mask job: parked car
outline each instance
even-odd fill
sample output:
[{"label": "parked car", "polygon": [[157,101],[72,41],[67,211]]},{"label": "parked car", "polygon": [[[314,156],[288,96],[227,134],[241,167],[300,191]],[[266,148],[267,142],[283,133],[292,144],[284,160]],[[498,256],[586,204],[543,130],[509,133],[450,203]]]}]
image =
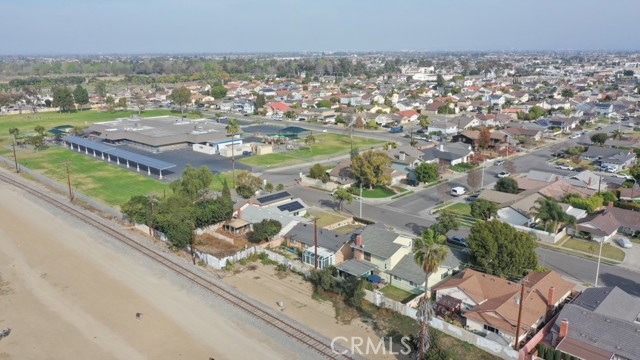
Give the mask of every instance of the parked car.
[{"label": "parked car", "polygon": [[569,137],[572,139],[576,139],[581,137],[583,135],[581,134],[577,133],[579,134],[575,134]]},{"label": "parked car", "polygon": [[601,130],[604,128],[601,126],[599,126],[594,129],[596,130]]},{"label": "parked car", "polygon": [[503,178],[511,176],[510,175],[510,173],[505,171],[501,171],[501,172],[497,174],[498,179],[499,178]]},{"label": "parked car", "polygon": [[447,242],[451,244],[456,245],[467,249],[468,245],[463,237],[459,236],[452,236],[447,238]]},{"label": "parked car", "polygon": [[251,155],[253,153],[250,151],[244,151],[243,150],[242,155],[247,156]]},{"label": "parked car", "polygon": [[451,195],[454,196],[461,196],[465,194],[466,193],[466,189],[463,187],[455,187],[451,189]]},{"label": "parked car", "polygon": [[500,166],[504,165],[504,160],[497,160],[495,163],[496,166]]},{"label": "parked car", "polygon": [[616,240],[619,246],[620,246],[627,249],[632,248],[632,244],[630,240],[628,238],[624,237],[621,237]]},{"label": "parked car", "polygon": [[465,200],[469,202],[473,202],[477,200],[479,196],[479,194],[475,193],[477,194],[474,194],[467,196]]},{"label": "parked car", "polygon": [[420,129],[416,131],[416,133],[421,134],[423,134],[427,132],[423,129]]},{"label": "parked car", "polygon": [[565,170],[573,171],[575,169],[572,166],[568,165],[558,165],[556,168],[560,169]]},{"label": "parked car", "polygon": [[628,180],[633,180],[633,177],[631,175],[625,174],[615,174],[614,177],[623,179]]}]

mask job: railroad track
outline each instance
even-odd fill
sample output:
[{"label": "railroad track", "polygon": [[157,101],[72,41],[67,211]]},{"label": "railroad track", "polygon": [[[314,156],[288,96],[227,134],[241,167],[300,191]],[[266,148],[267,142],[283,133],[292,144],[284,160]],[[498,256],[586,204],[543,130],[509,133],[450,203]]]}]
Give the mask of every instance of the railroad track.
[{"label": "railroad track", "polygon": [[171,270],[195,284],[205,289],[270,326],[278,330],[329,359],[355,359],[347,354],[341,354],[333,351],[332,347],[324,341],[287,322],[219,285],[175,261],[164,256],[152,249],[136,241],[123,232],[116,230],[67,204],[51,196],[44,192],[21,183],[7,176],[0,174],[0,181],[10,184],[27,192],[71,215],[91,226],[105,233],[163,266]]}]

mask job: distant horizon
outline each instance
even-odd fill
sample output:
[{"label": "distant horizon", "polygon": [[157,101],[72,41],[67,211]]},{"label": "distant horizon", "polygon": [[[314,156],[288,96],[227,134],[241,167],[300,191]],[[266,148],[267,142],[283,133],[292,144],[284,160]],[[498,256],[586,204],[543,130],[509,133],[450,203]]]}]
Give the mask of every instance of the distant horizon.
[{"label": "distant horizon", "polygon": [[508,0],[462,0],[432,3],[418,0],[406,0],[396,3],[380,0],[372,0],[365,3],[354,0],[326,0],[322,2],[306,2],[298,0],[180,0],[111,0],[107,2],[94,0],[3,0],[0,9],[4,15],[0,30],[6,34],[0,52],[2,56],[57,56],[177,54],[246,54],[346,52],[376,53],[381,52],[516,52],[559,51],[631,52],[640,50],[640,23],[635,16],[640,10],[640,2],[632,0],[616,0],[611,5],[594,0],[542,0],[521,3]]}]

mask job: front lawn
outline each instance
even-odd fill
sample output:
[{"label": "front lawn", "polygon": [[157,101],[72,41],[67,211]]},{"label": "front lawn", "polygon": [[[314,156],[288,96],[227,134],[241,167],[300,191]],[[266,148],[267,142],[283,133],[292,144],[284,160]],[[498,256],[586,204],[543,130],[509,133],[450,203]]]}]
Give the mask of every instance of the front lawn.
[{"label": "front lawn", "polygon": [[[597,258],[599,251],[599,245],[597,242],[579,239],[568,239],[562,246],[567,248],[585,252],[592,255]],[[602,248],[602,256],[619,261],[623,261],[625,257],[624,251],[618,248],[614,245],[608,244],[605,243]]]},{"label": "front lawn", "polygon": [[379,290],[387,297],[391,299],[399,302],[404,303],[414,298],[417,295],[410,292],[396,287],[392,285],[388,285],[383,288]]},{"label": "front lawn", "polygon": [[347,217],[334,212],[324,211],[319,210],[315,209],[309,209],[308,214],[312,217],[317,217],[317,226],[320,228],[337,223],[338,222],[346,219]]},{"label": "front lawn", "polygon": [[457,203],[444,209],[443,210],[449,211],[454,213],[460,215],[470,216],[471,210],[470,205],[465,203]]},{"label": "front lawn", "polygon": [[465,172],[470,170],[476,167],[476,166],[473,165],[468,163],[461,163],[449,167],[450,170],[457,172]]},{"label": "front lawn", "polygon": [[[362,193],[362,197],[365,198],[383,198],[395,195],[394,191],[386,187],[382,186],[377,186],[372,189],[364,189],[363,187]],[[355,194],[359,194],[359,189],[355,191]]]}]

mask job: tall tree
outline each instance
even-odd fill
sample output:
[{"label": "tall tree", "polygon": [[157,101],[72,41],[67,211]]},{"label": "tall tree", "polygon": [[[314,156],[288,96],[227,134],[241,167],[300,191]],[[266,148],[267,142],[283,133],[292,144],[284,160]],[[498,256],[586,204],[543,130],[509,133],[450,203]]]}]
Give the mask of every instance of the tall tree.
[{"label": "tall tree", "polygon": [[470,208],[471,206],[471,216],[480,219],[487,221],[492,217],[497,216],[498,206],[495,202],[484,199],[479,199],[471,203]]},{"label": "tall tree", "polygon": [[576,218],[567,214],[565,212],[557,201],[551,198],[541,197],[535,200],[535,205],[531,209],[536,219],[537,220],[542,222],[546,231],[551,232],[552,229],[554,234],[558,231],[559,227],[565,224],[575,224]]},{"label": "tall tree", "polygon": [[228,90],[223,86],[221,85],[215,85],[217,86],[213,86],[210,91],[210,95],[216,99],[223,99],[226,95]]},{"label": "tall tree", "polygon": [[230,119],[228,123],[225,128],[227,135],[231,137],[232,143],[231,141],[232,157],[232,187],[236,189],[235,182],[235,143],[236,135],[240,132],[240,128],[237,119]]},{"label": "tall tree", "polygon": [[460,222],[458,220],[458,216],[452,212],[445,209],[439,212],[435,223],[430,228],[436,235],[445,236],[449,231],[454,230],[458,230],[460,226]]},{"label": "tall tree", "polygon": [[363,186],[372,189],[374,186],[388,184],[390,180],[387,170],[391,164],[391,158],[385,153],[370,150],[353,158],[351,166],[351,169],[354,176]]},{"label": "tall tree", "polygon": [[246,171],[243,171],[238,174],[236,181],[236,193],[244,198],[249,198],[254,195],[256,191],[257,191],[262,187],[262,183],[261,179]]},{"label": "tall tree", "polygon": [[487,149],[491,143],[491,134],[490,130],[486,127],[482,127],[480,131],[478,142],[477,144],[480,149]]},{"label": "tall tree", "polygon": [[477,168],[474,168],[468,173],[467,178],[467,183],[469,186],[472,192],[473,192],[477,191],[480,187],[482,182],[482,170]]},{"label": "tall tree", "polygon": [[[258,110],[266,105],[266,99],[264,94],[260,94],[260,92],[256,97],[256,106],[255,111],[257,112]],[[286,116],[289,118],[293,118],[293,116],[289,117],[290,116]],[[286,113],[285,116],[287,115]]]},{"label": "tall tree", "polygon": [[428,325],[433,316],[433,311],[428,294],[428,280],[431,274],[435,272],[446,257],[447,251],[446,247],[442,246],[442,238],[438,237],[432,229],[423,232],[421,237],[414,239],[414,258],[416,262],[422,269],[425,274],[425,291],[423,296],[420,300],[417,319],[421,324],[419,342],[419,359],[425,359],[424,354],[428,351],[431,340],[429,334]]},{"label": "tall tree", "polygon": [[127,99],[124,97],[120,97],[122,98],[119,98],[117,103],[116,106],[125,110],[127,109]]},{"label": "tall tree", "polygon": [[137,107],[139,116],[141,115],[141,111],[145,108],[147,101],[144,95],[144,93],[140,92],[138,92],[134,94],[134,102],[136,107]]},{"label": "tall tree", "polygon": [[182,87],[176,88],[172,91],[169,97],[173,102],[180,106],[181,114],[184,114],[184,111],[188,105],[191,101],[191,91],[183,85]]},{"label": "tall tree", "polygon": [[536,245],[535,235],[517,230],[510,225],[495,219],[490,221],[479,221],[474,224],[467,239],[471,263],[479,267],[490,274],[512,276],[523,275],[537,266],[537,259],[535,251]]},{"label": "tall tree", "polygon": [[27,105],[30,106],[32,112],[35,114],[37,111],[40,100],[39,94],[37,90],[35,88],[31,87],[24,87],[23,90],[24,95],[24,100]]},{"label": "tall tree", "polygon": [[53,94],[53,99],[52,106],[60,108],[60,112],[69,111],[73,108],[74,102],[73,96],[71,92],[68,88],[64,87],[59,87],[52,90]]},{"label": "tall tree", "polygon": [[106,97],[105,102],[107,105],[111,106],[115,105],[115,100],[113,96],[110,95]]},{"label": "tall tree", "polygon": [[348,190],[344,188],[338,188],[334,191],[332,196],[334,200],[338,202],[339,206],[339,211],[342,212],[343,201],[344,202],[345,201],[349,204],[351,204],[353,200],[353,194]]},{"label": "tall tree", "polygon": [[320,180],[324,183],[328,182],[329,180],[329,176],[324,168],[321,164],[317,163],[310,168],[309,173],[309,177]]},{"label": "tall tree", "polygon": [[604,144],[608,138],[608,135],[605,133],[597,133],[591,136],[591,141],[599,145],[604,145]]},{"label": "tall tree", "polygon": [[96,83],[94,90],[97,96],[98,96],[101,98],[105,98],[107,94],[107,91],[106,82],[101,80],[97,82]]},{"label": "tall tree", "polygon": [[73,96],[75,103],[79,105],[81,110],[83,109],[83,106],[89,103],[89,95],[87,90],[81,86],[77,85],[73,92]]},{"label": "tall tree", "polygon": [[213,176],[208,167],[204,165],[197,169],[194,168],[188,163],[180,179],[174,181],[170,185],[175,194],[179,194],[187,198],[193,202],[206,196],[208,192],[209,187],[213,180]]},{"label": "tall tree", "polygon": [[498,191],[515,194],[518,192],[518,184],[516,180],[512,178],[508,177],[504,177],[506,178],[502,178],[497,181],[494,187],[495,190]]},{"label": "tall tree", "polygon": [[149,225],[151,216],[150,205],[151,204],[150,200],[147,196],[137,195],[138,196],[133,196],[125,203],[121,205],[122,212],[127,218],[131,222],[139,224],[144,224]]},{"label": "tall tree", "polygon": [[418,181],[426,183],[431,182],[437,180],[439,175],[438,172],[438,168],[436,164],[430,163],[420,163],[414,170]]},{"label": "tall tree", "polygon": [[309,146],[310,151],[312,152],[312,146],[316,141],[316,139],[314,135],[313,134],[309,134],[305,139],[305,144]]}]

